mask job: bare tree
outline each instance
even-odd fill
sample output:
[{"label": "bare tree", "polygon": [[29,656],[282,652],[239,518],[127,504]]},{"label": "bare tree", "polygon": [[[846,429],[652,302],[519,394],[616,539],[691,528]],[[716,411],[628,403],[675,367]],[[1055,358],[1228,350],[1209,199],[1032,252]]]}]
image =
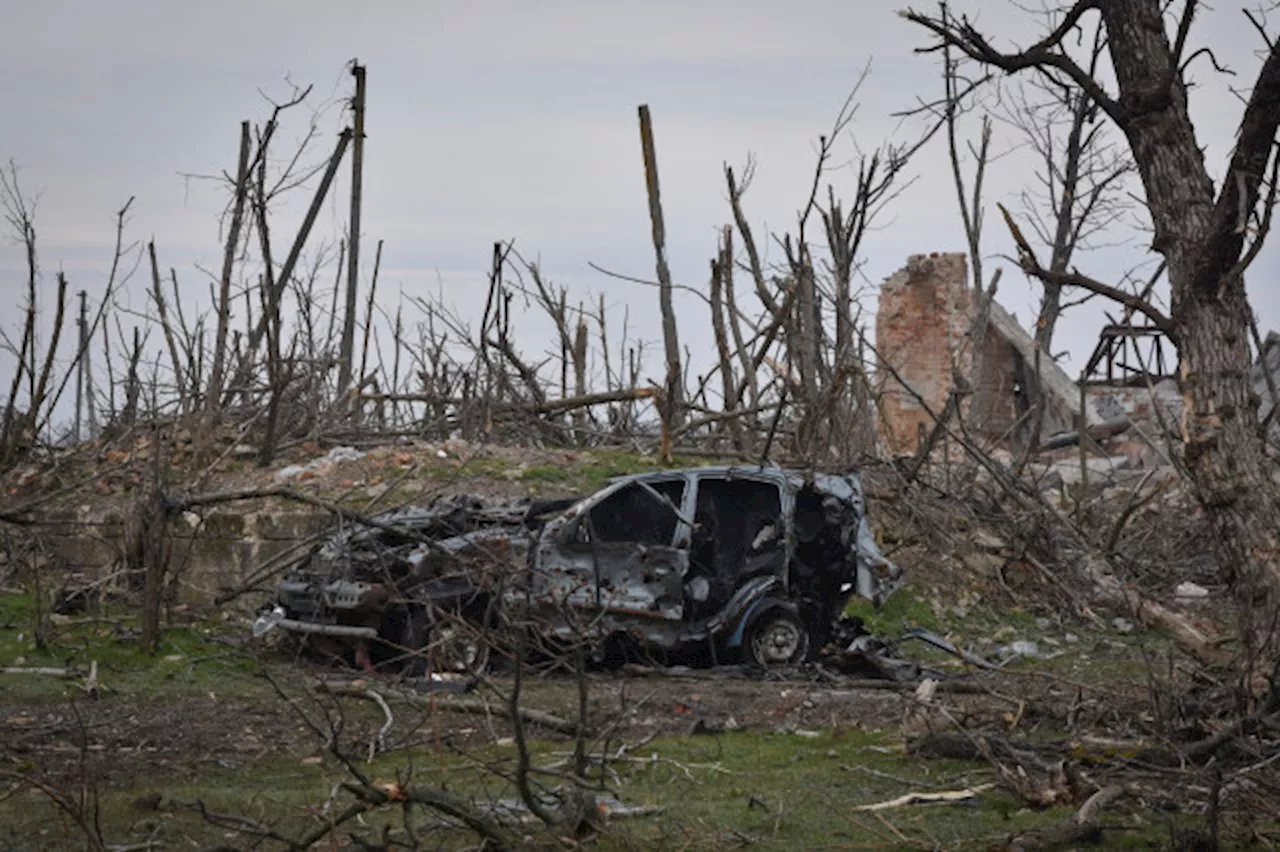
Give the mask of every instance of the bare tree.
[{"label": "bare tree", "polygon": [[361,214],[363,176],[363,158],[365,107],[366,69],[357,62],[353,62],[351,72],[355,80],[355,93],[352,103],[353,113],[352,174],[350,218],[349,223],[347,286],[339,362],[338,391],[340,395],[346,392],[350,384],[353,365],[354,339],[357,307]]},{"label": "bare tree", "polygon": [[[653,239],[656,257],[656,271],[659,284],[666,369],[663,406],[664,410],[664,428],[669,431],[678,428],[682,424],[684,395],[677,327],[672,298],[672,284],[667,261],[665,227],[661,202],[657,160],[649,108],[642,104],[639,108],[640,129]],[[670,447],[664,444],[664,455],[670,457]]]},{"label": "bare tree", "polygon": [[216,311],[217,321],[209,388],[205,401],[207,411],[211,414],[218,410],[223,381],[227,339],[231,313],[231,286],[244,216],[244,210],[248,194],[250,167],[249,159],[251,147],[249,121],[241,123],[238,164],[234,186],[232,218],[226,241]]},{"label": "bare tree", "polygon": [[[1084,90],[1044,78],[1028,78],[1014,94],[1005,119],[1019,130],[1038,162],[1034,186],[1019,194],[1023,216],[1036,240],[1048,250],[1049,270],[1058,274],[1067,272],[1078,250],[1088,248],[1121,223],[1130,206],[1124,183],[1135,169],[1131,155],[1116,141],[1098,108]],[[1063,308],[1063,285],[1055,280],[1042,280],[1043,295],[1033,335],[1041,351],[1052,358],[1052,339]],[[1087,72],[1094,76],[1106,51],[1103,26],[1095,25],[1087,57]]]},{"label": "bare tree", "polygon": [[[1160,0],[1077,0],[1044,37],[1023,50],[1001,51],[965,18],[936,17],[909,10],[903,14],[935,37],[931,52],[949,44],[982,65],[1010,74],[1030,74],[1082,93],[1124,133],[1141,178],[1154,230],[1152,248],[1164,257],[1172,292],[1172,315],[1168,317],[1145,300],[1077,272],[1054,272],[1023,251],[1023,267],[1038,279],[1062,286],[1076,286],[1125,302],[1168,332],[1180,350],[1183,400],[1183,459],[1200,501],[1219,534],[1222,571],[1240,595],[1246,655],[1258,654],[1256,629],[1274,614],[1280,594],[1280,510],[1257,418],[1257,401],[1250,380],[1250,310],[1243,277],[1266,237],[1276,193],[1276,134],[1280,121],[1280,44],[1264,35],[1263,61],[1243,111],[1222,187],[1215,189],[1188,111],[1187,67],[1203,50],[1187,56],[1187,38],[1201,3],[1186,0],[1171,34]],[[1116,92],[1074,58],[1069,48],[1086,17],[1096,12],[1115,76]],[[1254,687],[1277,650],[1272,646],[1260,661],[1254,657],[1244,671]],[[1269,606],[1254,606],[1257,595],[1266,595]]]}]

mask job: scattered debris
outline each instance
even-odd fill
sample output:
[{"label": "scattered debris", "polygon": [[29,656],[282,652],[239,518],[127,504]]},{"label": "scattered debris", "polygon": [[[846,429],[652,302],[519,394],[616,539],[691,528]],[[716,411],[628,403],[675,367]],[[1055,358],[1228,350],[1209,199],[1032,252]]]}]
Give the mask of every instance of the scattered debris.
[{"label": "scattered debris", "polygon": [[324,456],[302,465],[290,465],[282,468],[274,474],[273,478],[276,483],[282,483],[295,479],[304,479],[327,475],[336,465],[349,462],[357,461],[365,457],[366,453],[349,446],[340,446],[332,449]]}]

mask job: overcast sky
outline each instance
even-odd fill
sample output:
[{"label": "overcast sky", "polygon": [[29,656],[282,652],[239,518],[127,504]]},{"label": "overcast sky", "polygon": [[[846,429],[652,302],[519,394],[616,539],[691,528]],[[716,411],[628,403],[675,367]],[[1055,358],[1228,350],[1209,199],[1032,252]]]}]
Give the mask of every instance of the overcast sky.
[{"label": "overcast sky", "polygon": [[[114,212],[132,195],[129,236],[156,241],[163,266],[174,266],[196,299],[209,282],[196,268],[218,269],[224,189],[182,176],[233,169],[240,120],[263,121],[269,110],[258,90],[283,98],[289,81],[315,84],[314,101],[332,103],[319,120],[318,160],[344,121],[340,99],[351,87],[345,64],[356,57],[369,68],[364,224],[367,277],[376,240],[386,240],[380,289],[388,298],[442,286],[445,298],[467,313],[481,295],[492,241],[509,238],[580,298],[604,292],[612,311],[628,306],[641,335],[657,338],[653,292],[593,273],[588,261],[635,276],[652,277],[653,263],[636,120],[636,105],[647,102],[653,111],[673,274],[679,282],[703,288],[717,228],[730,220],[720,168],[755,155],[758,171],[745,204],[759,233],[789,229],[809,190],[816,137],[827,129],[864,66],[872,67],[838,158],[844,161],[889,139],[910,140],[921,128],[892,115],[940,92],[937,58],[912,52],[926,41],[921,31],[896,15],[900,0],[673,2],[383,2],[359,4],[294,0],[215,3],[41,0],[8,8],[0,70],[0,158],[15,160],[27,191],[39,194],[38,229],[44,275],[65,269],[75,288],[100,294],[110,261]],[[941,136],[908,170],[916,181],[889,210],[862,250],[867,281],[877,284],[914,253],[963,250],[964,241]],[[1246,86],[1257,68],[1257,38],[1234,2],[1221,2],[1198,20],[1194,47],[1210,45],[1239,75],[1224,82],[1204,60],[1193,65],[1193,110],[1212,173],[1221,174],[1241,108],[1224,86]],[[1005,264],[999,299],[1026,323],[1034,314],[1036,289],[997,255],[1010,252],[1009,238],[992,207],[983,249],[988,269]],[[1000,124],[993,148],[1006,155],[989,168],[989,201],[1011,203],[1032,178],[1016,137]],[[1025,41],[1035,22],[1007,0],[956,3],[1000,41]],[[1077,257],[1079,269],[1106,281],[1149,259],[1139,236],[1117,229],[1114,248]],[[1249,286],[1264,329],[1280,327],[1280,301],[1272,285],[1280,266],[1274,246],[1254,266]],[[1091,350],[1102,319],[1100,304],[1069,313],[1057,340],[1080,361]],[[0,246],[0,294],[10,306],[22,298],[22,252],[8,240]],[[696,349],[709,339],[705,310],[681,297],[683,341]],[[329,237],[345,227],[345,200],[327,204],[316,233]],[[847,168],[826,175],[838,192],[851,190],[854,175]],[[301,193],[275,232],[291,235]],[[962,132],[977,135],[975,119]]]}]

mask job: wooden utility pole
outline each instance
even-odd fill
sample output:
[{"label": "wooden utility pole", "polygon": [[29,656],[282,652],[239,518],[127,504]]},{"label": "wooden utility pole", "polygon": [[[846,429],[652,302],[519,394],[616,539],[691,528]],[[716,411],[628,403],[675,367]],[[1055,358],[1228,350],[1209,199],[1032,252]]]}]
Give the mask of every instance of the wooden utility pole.
[{"label": "wooden utility pole", "polygon": [[683,419],[683,387],[678,336],[672,298],[673,289],[665,249],[665,228],[661,204],[659,179],[650,113],[647,105],[640,105],[638,111],[653,243],[655,249],[666,366],[666,378],[663,408],[664,434],[669,437],[672,431],[680,427]]},{"label": "wooden utility pole", "polygon": [[355,323],[357,306],[362,185],[366,76],[366,68],[357,62],[353,62],[352,72],[356,82],[353,104],[353,146],[350,227],[348,243],[348,278],[345,311],[339,359],[338,394],[344,393],[350,385],[352,374]]}]

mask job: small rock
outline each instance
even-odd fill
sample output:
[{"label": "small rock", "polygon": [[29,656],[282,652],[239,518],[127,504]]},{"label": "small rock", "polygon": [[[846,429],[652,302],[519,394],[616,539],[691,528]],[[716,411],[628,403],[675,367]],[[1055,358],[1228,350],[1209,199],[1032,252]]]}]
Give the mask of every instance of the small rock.
[{"label": "small rock", "polygon": [[1075,644],[1079,642],[1079,636],[1073,633],[1066,633],[1063,638],[1064,641],[1069,644]]},{"label": "small rock", "polygon": [[460,459],[468,456],[470,449],[470,442],[459,438],[451,438],[443,442],[442,447],[446,453]]},{"label": "small rock", "polygon": [[1023,640],[1019,640],[996,649],[996,654],[1002,658],[1024,657],[1034,659],[1038,659],[1042,656],[1038,646],[1035,642]]},{"label": "small rock", "polygon": [[839,757],[838,751],[834,749],[829,749],[827,753],[827,757],[831,759],[835,759]]},{"label": "small rock", "polygon": [[1043,631],[1051,628],[1051,621],[1047,618],[1041,617],[1035,620],[1036,628]]},{"label": "small rock", "polygon": [[297,465],[290,465],[281,469],[274,474],[273,479],[277,482],[283,482],[298,476],[305,471],[304,467]]},{"label": "small rock", "polygon": [[985,550],[998,552],[1004,550],[1007,546],[1006,542],[1002,539],[984,530],[979,529],[973,531],[970,536],[972,543],[978,547]]},{"label": "small rock", "polygon": [[231,454],[236,457],[245,457],[255,455],[257,452],[255,448],[249,445],[241,443],[233,446]]},{"label": "small rock", "polygon": [[1182,599],[1203,599],[1209,596],[1209,590],[1193,582],[1186,581],[1179,584],[1175,589],[1175,597]]},{"label": "small rock", "polygon": [[1112,627],[1118,632],[1125,635],[1133,633],[1135,628],[1133,623],[1128,619],[1121,617],[1115,617],[1112,622]]}]

